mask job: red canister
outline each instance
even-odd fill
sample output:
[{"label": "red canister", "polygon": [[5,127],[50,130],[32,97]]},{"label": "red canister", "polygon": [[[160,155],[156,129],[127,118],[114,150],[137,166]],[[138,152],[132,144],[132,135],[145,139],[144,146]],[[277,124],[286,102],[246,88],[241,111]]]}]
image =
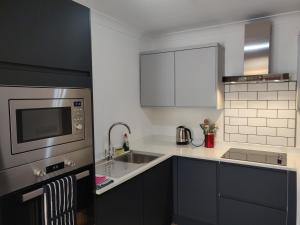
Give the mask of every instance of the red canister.
[{"label": "red canister", "polygon": [[208,148],[213,148],[214,146],[214,133],[209,133],[205,135],[205,147]]}]

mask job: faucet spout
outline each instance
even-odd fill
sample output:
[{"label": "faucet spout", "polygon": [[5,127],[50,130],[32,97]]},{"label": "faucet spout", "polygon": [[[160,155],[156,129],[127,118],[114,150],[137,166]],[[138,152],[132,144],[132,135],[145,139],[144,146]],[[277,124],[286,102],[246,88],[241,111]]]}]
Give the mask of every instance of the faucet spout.
[{"label": "faucet spout", "polygon": [[111,146],[111,131],[115,126],[120,125],[125,126],[127,129],[129,133],[130,134],[131,134],[131,130],[129,126],[130,125],[125,124],[127,123],[121,122],[117,122],[113,124],[112,124],[109,129],[108,136],[108,152],[107,159],[110,160],[112,159],[114,154]]}]

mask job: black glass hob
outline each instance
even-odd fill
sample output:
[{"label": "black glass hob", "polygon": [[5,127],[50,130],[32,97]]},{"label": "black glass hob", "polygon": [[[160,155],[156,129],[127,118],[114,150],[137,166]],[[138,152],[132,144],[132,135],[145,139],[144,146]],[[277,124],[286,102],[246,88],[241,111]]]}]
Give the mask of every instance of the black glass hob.
[{"label": "black glass hob", "polygon": [[285,166],[287,165],[287,154],[285,153],[268,152],[264,151],[251,150],[234,148],[230,148],[222,157],[223,158],[237,160],[253,162],[262,163]]}]

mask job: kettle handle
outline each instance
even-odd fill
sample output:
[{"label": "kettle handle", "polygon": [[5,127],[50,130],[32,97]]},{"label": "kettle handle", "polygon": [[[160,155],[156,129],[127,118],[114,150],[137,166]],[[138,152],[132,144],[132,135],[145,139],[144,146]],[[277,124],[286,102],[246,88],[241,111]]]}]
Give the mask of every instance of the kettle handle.
[{"label": "kettle handle", "polygon": [[185,128],[189,134],[189,138],[191,142],[193,139],[192,138],[192,134],[190,129],[189,128]]}]

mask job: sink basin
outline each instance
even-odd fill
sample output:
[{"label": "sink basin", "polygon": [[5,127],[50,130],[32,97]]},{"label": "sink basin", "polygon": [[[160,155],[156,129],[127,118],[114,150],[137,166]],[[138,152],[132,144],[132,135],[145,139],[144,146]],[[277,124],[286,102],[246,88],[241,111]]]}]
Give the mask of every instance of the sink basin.
[{"label": "sink basin", "polygon": [[131,151],[115,158],[114,160],[128,163],[143,164],[148,163],[158,158],[163,155],[151,153],[148,153],[135,151]]},{"label": "sink basin", "polygon": [[129,151],[129,152],[117,157],[112,160],[108,161],[107,160],[103,160],[97,163],[95,168],[96,170],[96,174],[101,175],[102,175],[114,178],[119,178],[136,170],[141,167],[145,164],[150,162],[164,155],[160,154],[157,154],[145,152],[133,151]]}]

